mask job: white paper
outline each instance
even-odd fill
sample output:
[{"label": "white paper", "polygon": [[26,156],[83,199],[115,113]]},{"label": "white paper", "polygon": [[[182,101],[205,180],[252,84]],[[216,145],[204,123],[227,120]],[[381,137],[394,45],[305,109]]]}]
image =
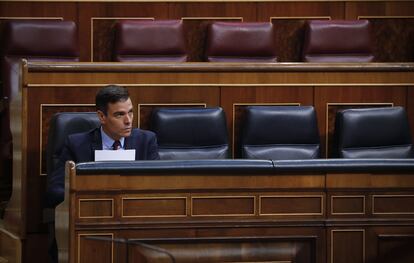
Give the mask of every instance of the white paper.
[{"label": "white paper", "polygon": [[95,161],[128,161],[135,160],[135,149],[131,149],[127,150],[95,150]]}]

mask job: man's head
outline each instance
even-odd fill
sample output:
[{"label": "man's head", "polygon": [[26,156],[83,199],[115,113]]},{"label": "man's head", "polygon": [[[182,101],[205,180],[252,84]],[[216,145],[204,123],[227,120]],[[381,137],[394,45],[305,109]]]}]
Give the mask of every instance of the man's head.
[{"label": "man's head", "polygon": [[110,85],[103,88],[97,93],[96,98],[96,105],[97,113],[101,123],[104,132],[114,140],[118,140],[122,137],[126,137],[130,135],[132,130],[133,110],[132,102],[129,97],[129,94],[126,88],[115,85]]}]

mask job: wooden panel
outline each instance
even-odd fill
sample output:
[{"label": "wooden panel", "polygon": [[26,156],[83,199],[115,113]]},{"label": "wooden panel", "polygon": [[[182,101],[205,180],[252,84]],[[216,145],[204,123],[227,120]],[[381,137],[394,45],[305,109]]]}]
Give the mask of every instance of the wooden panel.
[{"label": "wooden panel", "polygon": [[258,3],[258,21],[269,21],[269,17],[300,17],[325,16],[329,16],[333,19],[342,19],[344,14],[343,15],[344,3],[342,2],[331,1],[325,2],[312,2],[301,2],[300,4],[291,2],[282,2],[268,3],[262,2]]},{"label": "wooden panel", "polygon": [[331,206],[331,210],[330,214],[333,215],[350,215],[361,214],[361,215],[365,214],[365,196],[363,195],[332,195],[330,201]]},{"label": "wooden panel", "polygon": [[372,206],[372,214],[388,214],[393,215],[410,214],[414,214],[414,195],[373,195],[372,198],[373,205]]},{"label": "wooden panel", "polygon": [[110,263],[114,263],[114,250],[113,243],[108,241],[103,241],[94,239],[90,239],[87,237],[93,237],[97,238],[101,237],[109,239],[113,239],[113,234],[109,233],[102,233],[98,234],[94,233],[81,233],[77,235],[77,256],[74,262],[81,263],[90,263],[95,262]]},{"label": "wooden panel", "polygon": [[353,1],[345,3],[345,19],[358,19],[359,16],[408,16],[414,14],[414,3],[411,1],[378,1],[374,2],[364,1]]},{"label": "wooden panel", "polygon": [[78,207],[79,214],[78,218],[110,218],[114,217],[114,200],[112,199],[94,199],[82,198],[80,199],[79,200],[79,209]]},{"label": "wooden panel", "polygon": [[414,244],[414,235],[404,234],[397,234],[395,235],[383,235],[379,236],[378,245],[378,253],[377,257],[379,263],[391,262],[396,263],[410,263],[414,261],[414,252],[412,249],[412,244]]},{"label": "wooden panel", "polygon": [[141,104],[177,104],[181,105],[186,104],[200,104],[208,106],[219,106],[219,95],[220,89],[217,87],[213,87],[205,86],[200,89],[200,87],[195,85],[193,86],[182,87],[178,86],[172,87],[159,87],[155,86],[149,87],[128,87],[131,94],[131,98],[134,104],[134,105]]},{"label": "wooden panel", "polygon": [[260,197],[260,215],[286,215],[299,216],[320,215],[324,215],[324,199],[322,195],[318,196],[306,195],[270,195],[268,196],[264,195]]},{"label": "wooden panel", "polygon": [[400,263],[409,263],[414,262],[414,252],[412,248],[412,244],[414,243],[414,229],[411,227],[383,227],[379,226],[372,228],[372,233],[370,236],[371,240],[369,241],[375,244],[371,252],[372,253],[371,258],[376,259],[376,262],[381,263],[391,262]]},{"label": "wooden panel", "polygon": [[230,18],[240,17],[242,21],[247,22],[256,21],[256,8],[257,4],[252,2],[237,2],[239,3],[231,2],[191,2],[185,3],[173,2],[169,4],[169,17],[172,19],[179,19],[192,17],[195,18],[225,18],[232,17]]},{"label": "wooden panel", "polygon": [[397,62],[414,61],[414,50],[411,48],[412,46],[414,31],[414,16],[405,18],[379,17],[378,18],[374,17],[360,17],[368,19],[371,23],[371,27],[373,47],[373,53],[375,57],[375,61],[384,62]]},{"label": "wooden panel", "polygon": [[217,188],[220,189],[232,189],[236,188],[247,189],[268,189],[277,188],[281,189],[304,188],[302,189],[323,188],[325,185],[325,178],[322,174],[314,175],[305,175],[297,174],[293,177],[289,174],[281,174],[275,177],[270,174],[266,175],[259,174],[237,177],[236,174],[219,174],[215,173],[195,174],[171,175],[167,176],[159,175],[143,175],[138,178],[128,176],[118,176],[104,175],[94,176],[92,175],[87,177],[79,176],[79,178],[74,179],[74,183],[73,187],[80,191],[96,190],[100,189],[113,190],[121,189],[125,190],[141,190],[178,189],[184,189],[188,190]]},{"label": "wooden panel", "polygon": [[389,188],[387,189],[409,188],[414,187],[414,176],[409,174],[385,173],[378,174],[362,173],[328,173],[326,176],[326,187],[333,189],[337,188],[350,190],[352,188],[358,188],[362,189],[366,188],[375,189],[379,188],[379,189]]},{"label": "wooden panel", "polygon": [[336,230],[330,230],[331,236],[330,263],[361,263],[365,262],[365,231],[362,229],[336,229]]},{"label": "wooden panel", "polygon": [[53,2],[24,2],[6,1],[2,1],[0,4],[0,17],[5,17],[12,18],[17,17],[28,18],[51,17],[63,17],[64,20],[69,20],[76,21],[77,15],[76,3],[72,2],[59,2],[61,3]]},{"label": "wooden panel", "polygon": [[163,217],[182,216],[186,216],[187,204],[185,197],[126,197],[122,199],[122,217]]},{"label": "wooden panel", "polygon": [[192,216],[239,216],[244,215],[251,216],[255,214],[255,196],[200,196],[191,198],[192,212]]}]

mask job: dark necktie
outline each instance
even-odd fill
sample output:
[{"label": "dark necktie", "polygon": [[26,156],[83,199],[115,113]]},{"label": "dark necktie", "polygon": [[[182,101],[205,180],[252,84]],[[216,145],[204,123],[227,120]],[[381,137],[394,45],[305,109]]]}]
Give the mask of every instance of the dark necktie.
[{"label": "dark necktie", "polygon": [[112,146],[112,147],[113,150],[117,150],[121,148],[121,144],[119,140],[115,140]]}]

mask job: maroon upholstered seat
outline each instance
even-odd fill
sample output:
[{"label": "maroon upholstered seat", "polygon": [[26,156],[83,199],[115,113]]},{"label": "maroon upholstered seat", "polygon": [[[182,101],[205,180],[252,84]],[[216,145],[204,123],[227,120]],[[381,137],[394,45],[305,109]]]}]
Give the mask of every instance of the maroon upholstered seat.
[{"label": "maroon upholstered seat", "polygon": [[305,31],[305,39],[303,51],[303,61],[308,62],[371,62],[375,59],[372,53],[372,46],[370,38],[370,24],[368,20],[355,20],[351,21],[339,20],[315,20],[306,22]]},{"label": "maroon upholstered seat", "polygon": [[78,50],[77,31],[75,23],[70,21],[50,20],[12,20],[5,22],[4,27],[2,43],[1,62],[1,78],[3,83],[3,87],[1,91],[2,98],[6,97],[5,104],[5,108],[1,115],[0,132],[0,140],[1,158],[4,164],[12,158],[12,139],[10,129],[10,125],[8,101],[17,94],[19,87],[19,76],[21,61],[23,58],[29,61],[78,61]]},{"label": "maroon upholstered seat", "polygon": [[229,22],[214,22],[209,25],[207,33],[206,60],[212,62],[276,62],[277,60],[274,32],[272,23],[251,23]]},{"label": "maroon upholstered seat", "polygon": [[185,62],[187,59],[187,54],[183,30],[183,25],[181,20],[161,20],[157,21],[147,20],[124,20],[117,23],[115,31],[114,60],[122,62],[134,61],[149,62],[153,61],[172,62]]}]

